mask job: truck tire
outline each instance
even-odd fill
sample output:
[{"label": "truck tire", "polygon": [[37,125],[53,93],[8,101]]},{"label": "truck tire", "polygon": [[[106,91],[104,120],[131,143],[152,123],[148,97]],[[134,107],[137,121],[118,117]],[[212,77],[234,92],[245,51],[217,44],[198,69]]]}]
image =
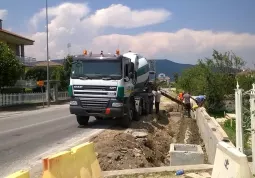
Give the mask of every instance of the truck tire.
[{"label": "truck tire", "polygon": [[96,120],[103,120],[105,118],[97,116],[96,118],[95,116]]},{"label": "truck tire", "polygon": [[119,119],[120,125],[124,128],[128,128],[131,124],[132,120],[134,116],[133,108],[132,104],[134,103],[130,102],[128,103],[130,104],[126,104],[125,109],[125,113],[122,119]]},{"label": "truck tire", "polygon": [[79,125],[84,126],[88,125],[89,117],[90,116],[80,116],[76,115],[76,118]]},{"label": "truck tire", "polygon": [[145,103],[144,106],[143,111],[143,115],[148,115],[149,113],[150,108],[149,103]]},{"label": "truck tire", "polygon": [[140,120],[140,116],[142,115],[142,100],[141,102],[140,100],[139,105],[140,103],[139,108],[137,112],[135,107],[134,105],[133,119],[133,120],[138,121]]},{"label": "truck tire", "polygon": [[153,112],[153,99],[154,98],[150,99],[149,106],[149,114],[152,114]]}]

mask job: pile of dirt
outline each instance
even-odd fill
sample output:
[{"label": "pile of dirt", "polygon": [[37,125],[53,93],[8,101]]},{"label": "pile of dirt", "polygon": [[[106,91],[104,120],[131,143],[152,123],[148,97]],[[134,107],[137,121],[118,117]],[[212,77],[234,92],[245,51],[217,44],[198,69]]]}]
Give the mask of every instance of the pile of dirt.
[{"label": "pile of dirt", "polygon": [[[173,107],[173,102],[170,105],[162,107],[159,116],[154,114],[142,117],[140,121],[133,122],[130,128],[126,130],[124,130],[118,127],[114,127],[105,131],[91,140],[95,143],[95,148],[98,155],[98,158],[102,171],[114,170],[129,169],[133,168],[154,167],[169,165],[169,160],[167,156],[169,151],[170,143],[179,143],[202,144],[195,121],[189,118],[181,119],[180,116],[180,112],[169,112],[169,107]],[[191,134],[185,142],[185,133],[188,128]]]}]

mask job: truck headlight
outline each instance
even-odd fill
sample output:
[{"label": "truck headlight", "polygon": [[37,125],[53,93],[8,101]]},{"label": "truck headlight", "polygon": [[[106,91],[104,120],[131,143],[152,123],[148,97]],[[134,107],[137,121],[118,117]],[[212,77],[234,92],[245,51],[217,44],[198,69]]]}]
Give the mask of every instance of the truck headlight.
[{"label": "truck headlight", "polygon": [[75,106],[73,105],[78,105],[78,102],[76,101],[70,101],[70,105]]},{"label": "truck headlight", "polygon": [[123,103],[112,103],[112,107],[122,107],[123,105]]}]

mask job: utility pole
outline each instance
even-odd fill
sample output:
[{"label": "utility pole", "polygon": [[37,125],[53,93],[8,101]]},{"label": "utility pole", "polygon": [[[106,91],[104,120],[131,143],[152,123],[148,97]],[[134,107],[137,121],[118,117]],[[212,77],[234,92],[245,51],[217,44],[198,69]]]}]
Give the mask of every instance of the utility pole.
[{"label": "utility pole", "polygon": [[49,42],[48,25],[48,0],[46,0],[46,34],[47,38],[46,42],[47,58],[47,92],[46,90],[47,98],[47,104],[49,108],[50,106],[50,88],[49,73],[49,45],[48,47]]}]

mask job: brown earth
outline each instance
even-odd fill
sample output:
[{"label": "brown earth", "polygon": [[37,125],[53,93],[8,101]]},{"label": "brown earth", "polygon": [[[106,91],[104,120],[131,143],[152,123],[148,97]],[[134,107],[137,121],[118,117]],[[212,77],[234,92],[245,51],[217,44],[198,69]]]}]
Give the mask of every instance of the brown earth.
[{"label": "brown earth", "polygon": [[181,113],[177,111],[177,105],[168,100],[164,99],[164,102],[161,103],[161,108],[160,115],[158,116],[154,114],[142,117],[140,121],[133,122],[129,129],[125,130],[115,126],[105,131],[91,140],[95,143],[95,147],[100,165],[103,171],[114,170],[128,169],[132,168],[155,167],[169,165],[168,156],[167,157],[169,151],[170,143],[184,143],[186,130],[190,130],[190,134],[186,142],[186,143],[203,145],[202,141],[198,132],[198,128],[195,121],[190,118],[180,118]]}]

